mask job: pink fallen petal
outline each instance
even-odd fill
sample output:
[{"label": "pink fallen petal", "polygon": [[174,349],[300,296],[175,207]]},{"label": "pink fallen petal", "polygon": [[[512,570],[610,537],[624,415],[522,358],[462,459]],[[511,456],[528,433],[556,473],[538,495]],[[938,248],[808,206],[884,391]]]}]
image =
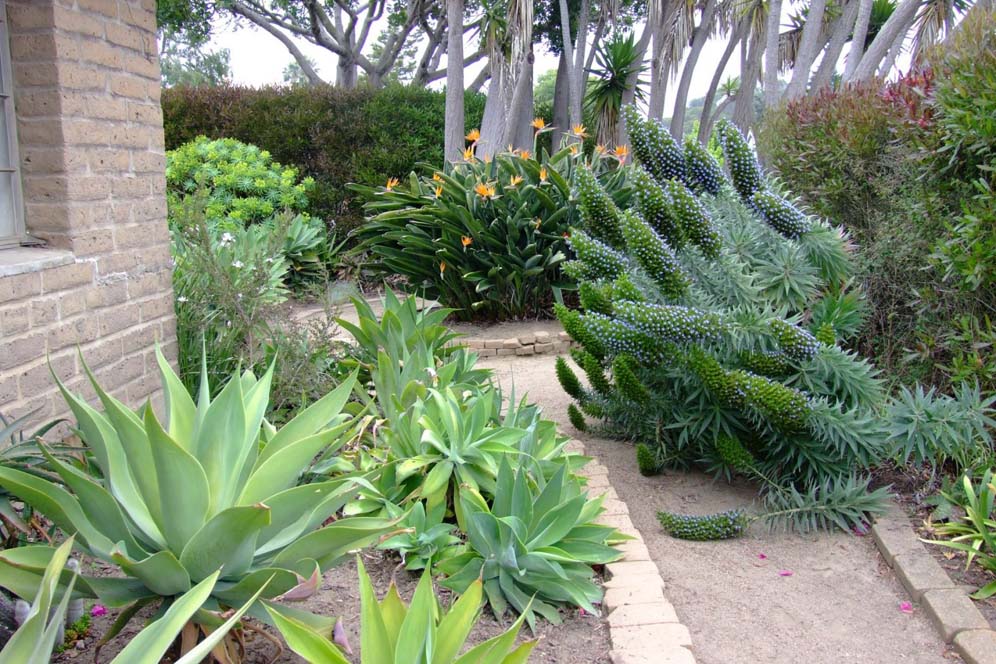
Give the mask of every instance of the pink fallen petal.
[{"label": "pink fallen petal", "polygon": [[913,607],[911,603],[907,601],[899,603],[899,610],[904,613],[909,614],[913,614]]},{"label": "pink fallen petal", "polygon": [[784,577],[788,577],[793,576],[794,573],[790,570],[779,570],[778,575]]},{"label": "pink fallen petal", "polygon": [[102,616],[107,614],[108,610],[104,606],[99,604],[95,604],[91,609],[91,617],[97,617]]},{"label": "pink fallen petal", "polygon": [[767,559],[767,558],[766,554],[762,553],[759,553],[758,556],[759,559],[763,560]]},{"label": "pink fallen petal", "polygon": [[333,642],[343,647],[346,652],[351,655],[354,654],[349,643],[348,636],[344,628],[341,618],[338,618],[334,626],[333,635]]}]

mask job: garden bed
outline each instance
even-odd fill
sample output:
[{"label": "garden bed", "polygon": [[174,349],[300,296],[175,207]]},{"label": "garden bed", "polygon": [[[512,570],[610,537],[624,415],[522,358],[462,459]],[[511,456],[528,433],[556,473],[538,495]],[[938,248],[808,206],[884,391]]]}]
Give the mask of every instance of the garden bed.
[{"label": "garden bed", "polygon": [[741,539],[716,542],[692,542],[672,539],[661,532],[655,513],[663,509],[700,515],[750,505],[757,491],[746,484],[726,485],[699,473],[670,472],[649,478],[638,474],[633,445],[574,431],[567,422],[566,409],[571,400],[554,381],[554,357],[488,359],[483,364],[495,369],[501,382],[514,380],[518,394],[525,394],[544,407],[544,416],[559,421],[564,430],[584,441],[586,452],[608,467],[610,482],[626,505],[665,581],[666,594],[677,610],[678,618],[690,629],[696,661],[706,664],[735,661],[754,662],[944,662],[961,659],[938,635],[921,608],[914,606],[910,614],[902,610],[908,596],[869,538],[836,532],[807,535],[769,534],[758,524]]},{"label": "garden bed", "polygon": [[[609,660],[610,641],[607,623],[604,619],[576,610],[561,611],[564,623],[556,626],[539,619],[535,636],[524,626],[519,635],[519,642],[537,638],[539,642],[533,651],[529,662],[559,664],[607,664]],[[350,560],[327,572],[317,593],[307,600],[294,606],[322,615],[341,617],[354,653],[352,661],[359,661],[360,641],[360,599],[355,560]],[[379,596],[383,597],[393,578],[405,602],[410,601],[420,574],[405,571],[393,553],[365,549],[362,554],[364,565]],[[89,638],[85,639],[85,647],[78,649],[71,646],[53,661],[64,662],[80,660],[92,661],[95,644],[116,618],[115,612],[93,619]],[[468,647],[498,635],[508,628],[514,617],[499,621],[485,608],[468,641]],[[149,617],[143,613],[118,637],[100,651],[100,661],[110,661],[138,632],[142,621]],[[275,651],[274,646],[257,636],[251,642],[251,650],[245,664],[263,664],[269,662]],[[274,664],[298,664],[304,660],[285,648],[284,654]],[[437,595],[444,606],[451,602],[452,594],[444,588],[437,587]],[[101,568],[108,569],[106,565],[97,563]]]}]

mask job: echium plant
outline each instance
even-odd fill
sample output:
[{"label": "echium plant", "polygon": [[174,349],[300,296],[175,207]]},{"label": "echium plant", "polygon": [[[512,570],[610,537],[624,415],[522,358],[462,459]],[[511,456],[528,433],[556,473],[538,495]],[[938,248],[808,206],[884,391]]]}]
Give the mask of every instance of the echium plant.
[{"label": "echium plant", "polygon": [[[718,129],[729,177],[706,150],[676,143],[663,127],[628,107],[624,112],[637,161],[631,208],[619,209],[591,178],[578,177],[581,225],[568,240],[576,256],[564,270],[580,282],[581,311],[559,306],[556,314],[579,347],[572,356],[587,378],[585,386],[565,360],[558,360],[557,375],[564,388],[579,404],[571,412],[573,422],[585,427],[584,415],[602,421],[608,432],[641,442],[638,456],[643,472],[654,472],[664,466],[698,465],[721,475],[743,474],[759,481],[763,517],[771,524],[806,530],[834,525],[847,529],[860,524],[881,507],[884,491],[869,492],[865,471],[883,454],[887,434],[875,414],[884,396],[873,366],[835,344],[853,331],[853,322],[823,300],[841,301],[851,264],[847,239],[840,231],[801,212],[763,173],[749,144],[735,127],[724,122]],[[753,518],[737,511],[702,518],[662,514],[662,525],[676,536],[709,538],[739,535]]]}]

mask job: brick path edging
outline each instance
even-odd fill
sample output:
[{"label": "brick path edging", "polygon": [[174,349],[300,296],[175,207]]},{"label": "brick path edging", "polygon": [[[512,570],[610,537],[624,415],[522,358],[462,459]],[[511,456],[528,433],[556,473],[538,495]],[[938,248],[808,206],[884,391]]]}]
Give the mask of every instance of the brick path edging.
[{"label": "brick path edging", "polygon": [[[641,535],[630,519],[626,504],[621,501],[609,482],[607,468],[595,459],[578,472],[588,479],[587,486],[592,492],[605,494],[603,505],[605,511],[599,518],[599,523],[612,526],[632,538],[619,547],[624,555],[622,560],[606,565],[605,594],[602,607],[607,614],[612,649],[609,654],[612,664],[695,664],[689,630],[680,621],[673,606],[666,597],[664,584],[659,571],[652,559]],[[567,445],[567,451],[584,454],[584,447],[582,441],[572,440]]]},{"label": "brick path edging", "polygon": [[883,558],[893,569],[913,601],[921,605],[946,643],[952,644],[968,664],[996,664],[996,633],[963,589],[953,582],[945,571],[927,550],[914,531],[904,510],[893,501],[886,513],[876,519],[871,529],[872,536]]},{"label": "brick path edging", "polygon": [[462,337],[446,344],[453,347],[464,347],[475,352],[479,357],[510,356],[527,356],[551,353],[561,353],[570,349],[573,343],[569,336],[566,332],[560,332],[555,336],[547,331],[539,331],[514,337],[504,338],[478,338]]}]

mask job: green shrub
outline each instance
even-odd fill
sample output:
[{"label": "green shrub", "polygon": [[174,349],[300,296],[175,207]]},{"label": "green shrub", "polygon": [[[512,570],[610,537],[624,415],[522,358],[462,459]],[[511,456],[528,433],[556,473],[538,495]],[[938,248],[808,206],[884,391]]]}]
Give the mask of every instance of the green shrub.
[{"label": "green shrub", "polygon": [[[442,165],[445,93],[414,87],[392,86],[379,90],[364,88],[346,90],[330,86],[308,86],[253,88],[232,86],[206,87],[174,87],[163,90],[162,102],[167,150],[172,150],[202,135],[212,138],[234,138],[267,151],[279,162],[293,166],[316,183],[309,197],[309,213],[334,224],[343,239],[363,220],[361,202],[346,188],[349,183],[376,185],[409,172],[421,161]],[[479,126],[485,96],[468,92],[465,98],[467,127]]]},{"label": "green shrub", "polygon": [[987,391],[996,386],[996,362],[991,353],[978,352],[992,343],[991,327],[986,318],[996,302],[993,266],[996,262],[996,211],[993,168],[996,163],[996,61],[992,11],[978,9],[970,13],[949,39],[929,52],[923,66],[882,89],[879,82],[822,92],[765,115],[758,142],[762,153],[784,182],[814,212],[840,221],[863,249],[857,276],[870,304],[868,322],[853,341],[866,355],[873,356],[891,378],[909,386],[922,379],[947,392],[962,381],[978,381]]},{"label": "green shrub", "polygon": [[[569,271],[594,289],[609,289],[611,294],[603,298],[581,297],[585,313],[556,309],[565,329],[585,350],[573,354],[593,386],[578,398],[581,408],[601,411],[608,432],[646,444],[637,450],[642,470],[650,470],[650,461],[683,466],[699,464],[722,473],[739,472],[759,480],[767,521],[803,529],[834,526],[847,529],[881,507],[883,491],[867,492],[867,470],[884,455],[887,435],[877,415],[885,394],[871,366],[850,352],[821,342],[799,322],[849,277],[850,259],[844,237],[835,229],[798,211],[764,174],[741,133],[729,123],[719,124],[732,186],[724,180],[717,194],[694,194],[683,179],[691,176],[672,164],[684,163],[677,144],[659,139],[659,128],[628,110],[626,118],[639,160],[652,162],[655,170],[634,178],[636,207],[614,215],[625,245],[619,246],[603,204],[579,206],[585,232],[575,231],[569,240],[578,258]],[[726,514],[723,528],[711,529],[709,518],[685,521],[668,518],[672,528],[683,536],[737,534],[748,521]],[[730,440],[741,440],[749,454],[731,454]],[[586,200],[597,203],[602,198],[591,193]],[[562,368],[559,379],[570,379]]]},{"label": "green shrub", "polygon": [[[583,164],[584,158],[567,147],[552,156],[538,159],[516,152],[500,154],[486,161],[473,157],[474,146],[470,146],[465,161],[446,168],[445,172],[426,170],[423,176],[412,174],[403,185],[396,178],[377,187],[353,187],[365,196],[371,219],[358,230],[356,251],[370,253],[369,271],[380,276],[402,275],[404,288],[439,301],[461,319],[503,320],[548,315],[553,302],[576,286],[562,276],[561,267],[567,256],[564,236],[579,223],[573,189],[595,179]],[[625,199],[624,171],[616,168],[616,159],[598,157],[592,166],[614,196]],[[606,196],[605,205],[616,205]]]}]

